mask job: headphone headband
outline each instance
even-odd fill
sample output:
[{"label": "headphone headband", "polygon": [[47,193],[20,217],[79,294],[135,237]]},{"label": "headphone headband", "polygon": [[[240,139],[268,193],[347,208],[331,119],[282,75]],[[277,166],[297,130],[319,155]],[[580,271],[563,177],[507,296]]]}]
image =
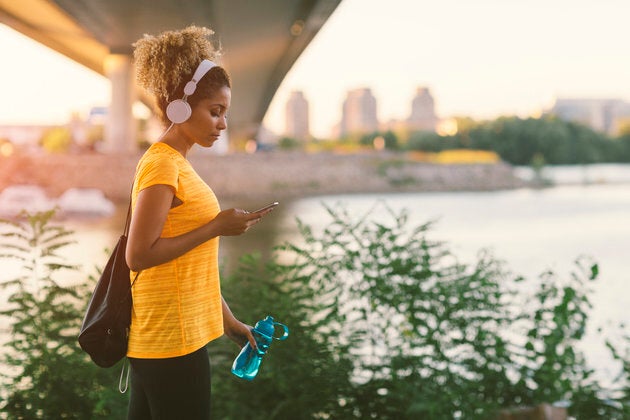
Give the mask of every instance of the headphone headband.
[{"label": "headphone headband", "polygon": [[185,96],[190,96],[195,92],[197,84],[206,73],[211,69],[217,65],[210,60],[204,59],[199,65],[196,70],[192,78],[186,85],[184,89]]},{"label": "headphone headband", "polygon": [[192,79],[188,82],[186,84],[184,88],[184,96],[180,99],[175,100],[169,103],[166,109],[167,118],[173,123],[183,123],[190,117],[192,110],[186,100],[188,96],[192,95],[196,90],[197,84],[209,70],[218,65],[208,59],[204,59],[198,66],[193,75]]}]

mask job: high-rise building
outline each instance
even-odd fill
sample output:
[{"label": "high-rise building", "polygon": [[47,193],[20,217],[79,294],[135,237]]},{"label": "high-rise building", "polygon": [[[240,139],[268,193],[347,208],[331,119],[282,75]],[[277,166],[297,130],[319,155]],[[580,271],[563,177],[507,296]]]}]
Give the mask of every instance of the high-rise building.
[{"label": "high-rise building", "polygon": [[376,99],[373,95],[370,88],[360,88],[354,90],[348,91],[347,96],[344,102],[342,112],[342,118],[340,123],[339,132],[340,136],[357,133],[368,133],[378,130],[377,106]]},{"label": "high-rise building", "polygon": [[612,135],[618,134],[620,128],[627,126],[630,122],[630,103],[617,99],[590,99],[568,98],[558,98],[549,112],[564,120],[581,123],[590,127],[595,130],[603,132]]},{"label": "high-rise building", "polygon": [[309,104],[302,91],[293,91],[290,96],[286,104],[286,125],[285,134],[289,137],[304,141],[310,137],[309,116]]},{"label": "high-rise building", "polygon": [[428,131],[435,132],[438,120],[435,110],[435,106],[434,99],[428,87],[418,87],[415,96],[412,101],[411,108],[411,112],[407,121],[409,129],[415,131]]}]

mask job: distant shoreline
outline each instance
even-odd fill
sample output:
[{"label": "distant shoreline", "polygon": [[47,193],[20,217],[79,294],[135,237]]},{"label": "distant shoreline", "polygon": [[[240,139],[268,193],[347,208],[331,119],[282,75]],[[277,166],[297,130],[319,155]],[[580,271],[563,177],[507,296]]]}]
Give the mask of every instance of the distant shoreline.
[{"label": "distant shoreline", "polygon": [[[329,153],[312,154],[301,152],[287,152],[275,151],[252,154],[239,154],[217,155],[194,153],[190,156],[190,161],[200,175],[213,189],[218,196],[227,199],[258,200],[272,196],[276,199],[297,198],[331,194],[453,191],[486,191],[518,188],[529,186],[527,182],[515,176],[512,166],[502,162],[485,164],[437,164],[413,161],[406,154],[389,152],[340,155]],[[141,154],[123,155],[92,154],[47,154],[18,155],[0,158],[0,190],[12,184],[34,184],[43,187],[51,197],[57,197],[67,189],[73,187],[89,187],[101,189],[107,197],[118,203],[127,201],[136,164]]]}]

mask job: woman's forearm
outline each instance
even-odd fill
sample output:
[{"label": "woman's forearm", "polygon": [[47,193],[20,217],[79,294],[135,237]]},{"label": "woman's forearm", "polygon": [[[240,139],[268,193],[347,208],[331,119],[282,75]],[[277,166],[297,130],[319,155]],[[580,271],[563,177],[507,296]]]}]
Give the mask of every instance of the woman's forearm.
[{"label": "woman's forearm", "polygon": [[214,219],[196,229],[178,236],[165,238],[161,236],[174,196],[172,187],[165,185],[155,185],[142,190],[138,195],[137,202],[132,216],[126,253],[126,258],[128,266],[135,271],[141,270],[165,263],[179,257],[189,251],[205,242],[218,236],[230,236],[239,235],[245,232],[271,210],[250,213],[240,209],[230,209],[219,212]]},{"label": "woman's forearm", "polygon": [[165,263],[181,256],[198,246],[220,235],[219,234],[216,224],[212,221],[194,230],[175,237],[164,238],[160,237],[152,244],[145,249],[139,250],[128,249],[127,256],[127,261],[131,270],[138,271]]}]

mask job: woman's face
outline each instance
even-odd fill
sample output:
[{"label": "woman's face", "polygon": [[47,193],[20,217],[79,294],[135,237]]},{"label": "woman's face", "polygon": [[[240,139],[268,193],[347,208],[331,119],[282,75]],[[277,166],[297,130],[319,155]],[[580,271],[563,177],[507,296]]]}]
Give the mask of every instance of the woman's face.
[{"label": "woman's face", "polygon": [[191,117],[185,123],[181,124],[180,128],[190,145],[197,144],[203,147],[211,147],[218,139],[222,131],[227,129],[227,113],[229,109],[231,101],[231,91],[229,87],[225,86],[220,89],[212,96],[208,98],[200,100],[192,110]]}]

